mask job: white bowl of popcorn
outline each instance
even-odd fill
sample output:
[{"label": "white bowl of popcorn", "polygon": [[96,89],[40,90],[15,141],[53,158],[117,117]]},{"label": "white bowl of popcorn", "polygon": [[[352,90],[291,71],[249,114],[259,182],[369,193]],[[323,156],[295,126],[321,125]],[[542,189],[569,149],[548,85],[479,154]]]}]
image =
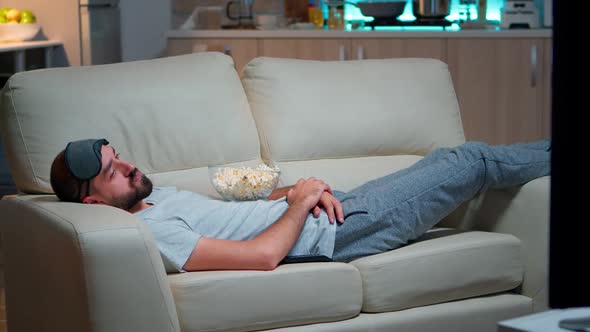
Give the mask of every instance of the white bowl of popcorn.
[{"label": "white bowl of popcorn", "polygon": [[225,200],[234,201],[248,201],[262,199],[267,199],[277,185],[279,180],[280,171],[277,167],[273,167],[263,164],[256,167],[215,165],[208,167],[210,180],[213,186],[216,190]]}]

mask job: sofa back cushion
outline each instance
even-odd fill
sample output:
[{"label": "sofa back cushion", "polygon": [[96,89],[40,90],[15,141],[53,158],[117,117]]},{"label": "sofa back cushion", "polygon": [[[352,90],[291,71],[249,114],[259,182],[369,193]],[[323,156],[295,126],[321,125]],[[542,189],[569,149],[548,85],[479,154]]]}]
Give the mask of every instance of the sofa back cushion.
[{"label": "sofa back cushion", "polygon": [[257,132],[245,94],[231,57],[218,53],[199,53],[151,60],[95,66],[56,68],[24,72],[13,75],[3,88],[0,111],[0,125],[9,163],[17,188],[25,193],[52,193],[49,177],[51,163],[56,155],[70,141],[86,138],[107,138],[121,155],[121,159],[128,160],[153,179],[156,185],[177,185],[200,192],[212,191],[208,182],[206,165],[259,160],[260,152]]},{"label": "sofa back cushion", "polygon": [[[253,60],[244,69],[243,82],[260,136],[262,159],[275,161],[284,171],[282,180],[287,184],[318,169],[329,168],[336,183],[331,183],[341,189],[348,189],[358,183],[408,164],[409,159],[403,156],[422,156],[437,147],[457,145],[465,141],[457,100],[447,65],[439,60],[418,58],[404,58],[352,61],[316,61],[260,57]],[[355,176],[355,181],[348,181],[352,172]],[[358,162],[352,160],[358,158],[369,158]],[[319,177],[325,174],[313,173]]]}]

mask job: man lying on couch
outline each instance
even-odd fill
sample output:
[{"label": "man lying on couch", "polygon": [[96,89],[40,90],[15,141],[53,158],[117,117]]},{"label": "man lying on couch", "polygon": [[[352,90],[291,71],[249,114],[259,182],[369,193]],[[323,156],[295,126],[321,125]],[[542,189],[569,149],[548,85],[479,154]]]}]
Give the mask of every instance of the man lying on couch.
[{"label": "man lying on couch", "polygon": [[115,150],[106,139],[87,139],[69,143],[56,157],[51,168],[51,185],[58,198],[64,201],[91,204],[104,204],[120,208],[136,215],[147,224],[153,233],[161,255],[180,272],[202,270],[273,270],[286,255],[323,255],[342,262],[395,249],[420,236],[461,204],[487,189],[521,185],[534,179],[550,174],[550,140],[527,143],[493,146],[480,142],[468,142],[454,148],[438,148],[410,167],[366,183],[346,193],[332,190],[328,184],[316,178],[301,179],[293,186],[276,189],[267,200],[240,202],[228,202],[171,187],[153,188],[151,181],[132,164],[119,158]]}]

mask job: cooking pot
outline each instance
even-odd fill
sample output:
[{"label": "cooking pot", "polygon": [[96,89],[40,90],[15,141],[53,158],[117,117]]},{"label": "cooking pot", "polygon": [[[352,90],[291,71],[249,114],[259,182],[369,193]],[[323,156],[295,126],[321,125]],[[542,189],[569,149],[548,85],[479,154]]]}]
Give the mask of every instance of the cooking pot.
[{"label": "cooking pot", "polygon": [[450,0],[413,0],[413,13],[416,18],[424,18],[439,19],[444,18],[450,14]]},{"label": "cooking pot", "polygon": [[358,1],[355,3],[349,3],[358,7],[362,14],[362,15],[377,18],[395,18],[401,15],[405,8],[406,4],[406,0],[398,0],[396,1]]}]

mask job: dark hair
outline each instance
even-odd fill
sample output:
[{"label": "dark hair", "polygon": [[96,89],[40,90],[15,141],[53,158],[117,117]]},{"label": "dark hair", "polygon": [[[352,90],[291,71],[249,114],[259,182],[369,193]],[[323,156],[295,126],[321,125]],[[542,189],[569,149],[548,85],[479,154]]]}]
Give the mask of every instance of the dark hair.
[{"label": "dark hair", "polygon": [[51,167],[50,178],[50,182],[54,192],[60,200],[68,202],[81,202],[80,191],[80,181],[74,177],[66,166],[65,157],[65,150],[62,150],[55,158]]}]

